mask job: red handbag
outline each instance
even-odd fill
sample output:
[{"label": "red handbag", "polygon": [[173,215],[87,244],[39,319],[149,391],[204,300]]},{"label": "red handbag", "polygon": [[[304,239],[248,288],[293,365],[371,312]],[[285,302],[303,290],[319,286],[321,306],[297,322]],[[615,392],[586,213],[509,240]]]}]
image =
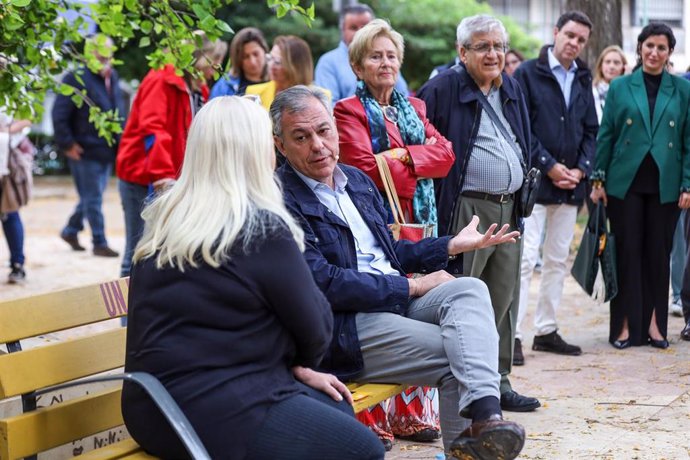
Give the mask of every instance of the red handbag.
[{"label": "red handbag", "polygon": [[388,164],[385,157],[379,153],[375,157],[378,168],[384,187],[389,204],[393,215],[394,223],[388,225],[396,241],[401,239],[416,242],[424,238],[433,236],[434,224],[426,224],[406,223]]}]

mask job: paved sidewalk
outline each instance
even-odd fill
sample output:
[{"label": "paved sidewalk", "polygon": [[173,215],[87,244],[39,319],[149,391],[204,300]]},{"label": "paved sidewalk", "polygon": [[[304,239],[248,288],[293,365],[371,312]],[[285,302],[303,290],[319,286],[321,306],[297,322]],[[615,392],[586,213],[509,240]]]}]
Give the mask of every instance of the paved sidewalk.
[{"label": "paved sidewalk", "polygon": [[[671,347],[664,351],[643,347],[618,351],[608,345],[608,306],[596,304],[583,294],[570,277],[566,282],[563,304],[559,313],[561,333],[566,340],[583,347],[583,356],[567,357],[531,351],[532,334],[528,330],[524,345],[526,365],[515,368],[512,377],[513,386],[518,392],[539,398],[544,406],[531,414],[505,413],[506,417],[524,424],[529,436],[520,459],[690,459],[690,342],[680,342],[678,335],[683,325],[681,318],[669,317],[669,336]],[[81,235],[81,243],[89,250],[81,253],[74,252],[57,237],[76,201],[70,178],[42,178],[36,178],[35,196],[29,206],[21,211],[26,230],[27,282],[22,287],[3,284],[6,272],[0,272],[0,300],[107,280],[118,276],[120,259],[97,258],[91,255],[88,231]],[[120,252],[124,245],[124,226],[116,187],[113,181],[109,186],[105,197],[106,230],[110,245]],[[441,451],[440,442],[428,445],[397,441],[386,459],[432,459]],[[0,260],[4,266],[8,258],[7,247],[0,243]],[[539,277],[535,276],[531,291],[536,293]],[[528,313],[525,325],[531,325],[532,315]]]}]

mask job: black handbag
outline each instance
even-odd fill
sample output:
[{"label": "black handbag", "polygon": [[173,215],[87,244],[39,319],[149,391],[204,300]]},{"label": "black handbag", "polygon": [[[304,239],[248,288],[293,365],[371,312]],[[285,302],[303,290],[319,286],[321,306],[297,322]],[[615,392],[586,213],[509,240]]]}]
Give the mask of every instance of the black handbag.
[{"label": "black handbag", "polygon": [[606,302],[615,297],[618,291],[616,268],[616,261],[615,238],[608,230],[606,212],[600,200],[592,209],[574,262],[571,271],[572,276],[585,291],[596,300]]},{"label": "black handbag", "polygon": [[517,197],[516,201],[518,208],[517,212],[520,217],[526,218],[530,216],[536,202],[541,180],[541,171],[536,168],[532,168],[526,173],[523,185],[520,190],[516,193]]}]

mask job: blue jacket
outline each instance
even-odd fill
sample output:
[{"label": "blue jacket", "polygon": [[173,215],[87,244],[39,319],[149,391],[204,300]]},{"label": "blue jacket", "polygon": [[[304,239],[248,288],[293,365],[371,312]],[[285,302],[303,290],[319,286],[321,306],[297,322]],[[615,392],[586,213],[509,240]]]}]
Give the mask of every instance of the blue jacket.
[{"label": "blue jacket", "polygon": [[[85,103],[80,107],[76,106],[70,96],[58,95],[52,110],[55,143],[62,150],[67,150],[76,142],[84,149],[83,158],[107,163],[114,161],[120,136],[115,136],[115,143],[111,146],[99,135],[97,130],[89,120],[89,105]],[[111,94],[108,95],[103,77],[82,67],[79,71],[84,84],[79,83],[72,72],[68,73],[63,79],[64,83],[86,92],[87,96],[103,111],[118,110],[121,124],[123,126],[125,110],[124,103],[119,85],[119,78],[117,72],[113,70],[111,76]]]},{"label": "blue jacket", "polygon": [[[455,162],[446,178],[435,181],[439,235],[450,235],[456,203],[461,192],[470,152],[474,144],[478,132],[482,109],[476,95],[477,85],[461,64],[463,72],[458,72],[452,68],[428,81],[416,95],[427,104],[427,116],[429,120],[444,137],[452,142],[456,158]],[[515,80],[503,72],[500,93],[504,114],[512,129],[523,152],[525,165],[529,170],[530,164],[530,125],[523,93]],[[521,220],[517,219],[519,230],[522,226]]]},{"label": "blue jacket", "polygon": [[566,106],[562,91],[549,65],[547,51],[550,46],[544,46],[538,58],[524,62],[516,69],[515,76],[524,91],[532,129],[532,161],[542,172],[542,180],[537,201],[541,204],[564,204],[581,205],[585,197],[586,180],[582,180],[574,190],[566,190],[556,187],[546,174],[558,162],[570,168],[579,168],[589,177],[594,166],[598,122],[592,90],[592,78],[591,73],[584,62],[578,59],[576,62],[578,66],[572,85],[569,108]]},{"label": "blue jacket", "polygon": [[370,178],[356,168],[339,164],[348,179],[346,189],[350,197],[374,235],[391,264],[401,275],[375,275],[358,271],[355,242],[348,225],[328,210],[287,162],[276,172],[283,185],[285,203],[305,232],[305,250],[304,255],[316,282],[330,303],[334,313],[333,339],[328,352],[321,364],[321,369],[335,374],[345,380],[352,380],[363,367],[363,362],[356,328],[355,315],[359,312],[387,312],[404,315],[409,302],[409,285],[404,273],[425,273],[445,269],[448,259],[447,245],[450,237],[428,238],[416,243],[405,241],[394,241],[386,223],[388,215],[379,192]]}]

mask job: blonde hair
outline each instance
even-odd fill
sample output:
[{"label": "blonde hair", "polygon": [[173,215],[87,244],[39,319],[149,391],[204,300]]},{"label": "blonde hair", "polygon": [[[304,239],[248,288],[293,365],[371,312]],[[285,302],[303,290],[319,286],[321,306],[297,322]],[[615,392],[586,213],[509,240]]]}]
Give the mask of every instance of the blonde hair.
[{"label": "blonde hair", "polygon": [[627,65],[627,60],[624,52],[620,46],[616,45],[611,45],[603,49],[596,61],[593,79],[593,84],[596,85],[600,82],[605,80],[602,69],[603,65],[603,61],[606,55],[611,52],[615,52],[619,54],[621,58],[623,65],[623,69],[621,75],[625,74],[625,69]]},{"label": "blonde hair", "polygon": [[281,53],[282,65],[285,72],[285,76],[288,81],[288,87],[299,85],[310,85],[313,83],[314,67],[310,48],[307,42],[297,36],[291,35],[284,35],[274,38],[273,45],[279,48]]},{"label": "blonde hair", "polygon": [[268,232],[283,228],[289,231],[300,249],[304,251],[303,232],[284,206],[281,190],[273,175],[275,158],[270,119],[262,107],[247,99],[234,96],[213,98],[200,110],[191,124],[180,178],[171,188],[153,201],[142,213],[145,224],[144,233],[135,250],[133,264],[150,257],[156,257],[156,267],[172,266],[184,272],[185,264],[196,268],[201,261],[215,268],[230,258],[230,250],[239,247],[245,252]]},{"label": "blonde hair", "polygon": [[352,41],[349,46],[349,58],[350,64],[354,69],[354,65],[361,66],[367,54],[372,48],[374,40],[380,37],[384,37],[390,39],[396,48],[398,60],[402,65],[404,54],[404,40],[401,34],[395,31],[388,22],[382,19],[374,19],[355,33]]},{"label": "blonde hair", "polygon": [[227,43],[219,39],[213,40],[214,41],[209,40],[205,32],[200,30],[196,30],[192,33],[195,38],[200,36],[200,44],[196,42],[196,49],[193,51],[194,65],[197,69],[201,69],[209,67],[214,67],[220,65],[227,53],[228,47]]}]

